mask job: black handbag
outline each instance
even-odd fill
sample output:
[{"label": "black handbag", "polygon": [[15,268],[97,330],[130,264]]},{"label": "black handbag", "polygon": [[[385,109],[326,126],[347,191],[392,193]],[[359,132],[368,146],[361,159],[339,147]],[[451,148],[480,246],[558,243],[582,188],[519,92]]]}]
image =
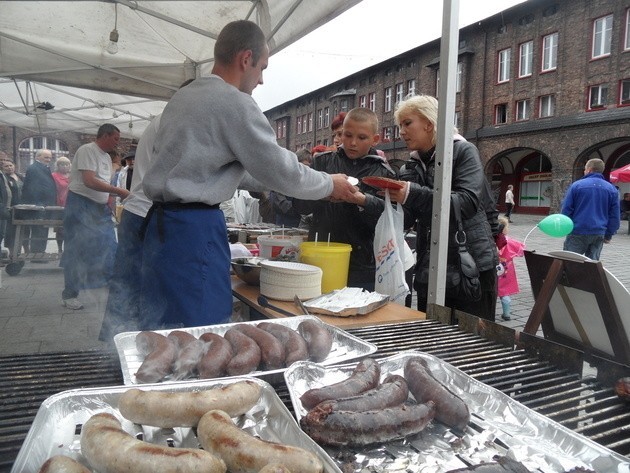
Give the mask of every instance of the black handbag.
[{"label": "black handbag", "polygon": [[[455,238],[458,248],[456,262],[447,264],[447,271],[445,283],[446,293],[446,298],[468,301],[477,301],[481,299],[481,285],[479,277],[480,275],[478,268],[472,256],[468,251],[466,245],[466,234],[463,229],[459,197],[455,194],[451,194],[451,200],[453,212],[457,227]],[[416,288],[419,292],[425,290],[428,285],[429,277],[429,254],[426,253],[421,262],[420,269],[416,277]]]}]

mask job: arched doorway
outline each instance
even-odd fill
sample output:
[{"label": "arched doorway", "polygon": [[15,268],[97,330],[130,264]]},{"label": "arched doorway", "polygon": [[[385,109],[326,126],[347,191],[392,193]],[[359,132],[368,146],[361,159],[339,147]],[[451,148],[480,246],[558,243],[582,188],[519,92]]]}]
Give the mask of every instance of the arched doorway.
[{"label": "arched doorway", "polygon": [[489,161],[486,170],[490,174],[492,189],[500,212],[505,210],[504,196],[508,185],[514,185],[515,206],[514,212],[533,214],[548,214],[552,193],[552,182],[551,178],[552,164],[548,157],[539,151],[531,148],[513,148],[502,152]]}]

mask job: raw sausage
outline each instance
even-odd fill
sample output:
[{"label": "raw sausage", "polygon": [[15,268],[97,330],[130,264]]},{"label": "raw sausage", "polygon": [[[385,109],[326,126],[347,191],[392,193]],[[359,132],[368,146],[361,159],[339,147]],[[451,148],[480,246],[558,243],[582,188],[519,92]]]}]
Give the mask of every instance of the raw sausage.
[{"label": "raw sausage", "polygon": [[223,473],[227,470],[224,461],[201,449],[175,448],[153,444],[139,440],[122,430],[121,424],[113,415],[106,413],[101,413],[93,416],[83,425],[81,436],[81,452],[88,461],[91,467],[101,473],[154,473],[158,471],[188,471],[198,473]]},{"label": "raw sausage", "polygon": [[62,455],[55,455],[49,459],[43,464],[38,473],[91,473],[91,471],[80,463],[72,458]]},{"label": "raw sausage", "polygon": [[303,337],[307,343],[310,359],[315,362],[320,362],[326,359],[331,350],[333,342],[333,335],[324,325],[313,320],[305,320],[299,324],[298,331]]},{"label": "raw sausage", "polygon": [[177,349],[172,341],[160,334],[149,331],[142,331],[136,337],[136,345],[138,350],[142,355],[146,355],[135,376],[138,381],[144,383],[151,383],[159,381],[172,372],[172,367],[177,355]]},{"label": "raw sausage", "polygon": [[303,473],[317,473],[323,471],[323,465],[317,456],[306,450],[297,447],[264,441],[249,434],[234,424],[229,415],[219,410],[208,411],[201,419],[197,429],[198,438],[203,448],[223,459],[231,473],[257,473],[265,466],[271,463],[281,463],[291,471]]},{"label": "raw sausage", "polygon": [[459,397],[436,379],[425,365],[424,360],[418,359],[409,359],[404,368],[404,376],[408,383],[410,391],[418,403],[433,401],[436,405],[436,412],[435,419],[449,426],[462,430],[466,427],[470,419],[470,412],[465,402]]},{"label": "raw sausage", "polygon": [[434,417],[435,413],[435,404],[430,401],[425,404],[404,404],[399,406],[372,411],[361,412],[339,411],[332,410],[328,403],[322,403],[312,410],[300,420],[301,427],[311,438],[322,445],[341,446],[350,446],[354,447],[386,442],[418,433],[423,430]]},{"label": "raw sausage", "polygon": [[380,377],[380,365],[374,360],[370,358],[366,358],[358,364],[352,373],[349,378],[334,384],[320,388],[315,388],[307,391],[300,397],[302,404],[307,410],[311,409],[321,402],[327,400],[333,400],[353,396],[374,388],[378,385]]},{"label": "raw sausage", "polygon": [[284,345],[275,337],[271,334],[253,325],[243,324],[237,324],[234,328],[240,331],[255,341],[259,346],[261,353],[261,359],[264,369],[270,370],[279,369],[284,366],[285,350]]},{"label": "raw sausage", "polygon": [[234,355],[230,342],[220,335],[213,333],[204,333],[198,338],[205,343],[205,353],[200,360],[197,366],[197,370],[199,373],[199,379],[205,379],[214,378],[222,376],[225,371],[228,364]]},{"label": "raw sausage", "polygon": [[403,404],[407,400],[409,392],[408,386],[406,380],[402,377],[398,375],[391,375],[381,384],[375,388],[364,392],[358,395],[334,400],[325,401],[321,404],[330,404],[332,410],[339,411],[349,411],[360,412],[378,410]]},{"label": "raw sausage", "polygon": [[295,361],[307,360],[309,357],[308,347],[306,342],[300,333],[290,328],[280,324],[267,322],[258,323],[258,327],[270,333],[278,339],[285,348],[286,353],[284,361],[284,365],[288,367]]},{"label": "raw sausage", "polygon": [[227,365],[226,370],[227,374],[231,376],[243,375],[256,370],[261,360],[261,351],[257,343],[252,339],[240,331],[231,328],[226,332],[224,336],[231,344],[234,355]]},{"label": "raw sausage", "polygon": [[226,412],[231,416],[238,416],[250,410],[258,401],[261,391],[260,385],[252,381],[241,381],[217,388],[202,391],[186,392],[145,391],[138,389],[130,389],[121,395],[118,402],[119,412],[127,419],[138,424],[155,426],[164,428],[181,427],[193,427],[197,425],[201,417],[209,410],[220,409]]}]

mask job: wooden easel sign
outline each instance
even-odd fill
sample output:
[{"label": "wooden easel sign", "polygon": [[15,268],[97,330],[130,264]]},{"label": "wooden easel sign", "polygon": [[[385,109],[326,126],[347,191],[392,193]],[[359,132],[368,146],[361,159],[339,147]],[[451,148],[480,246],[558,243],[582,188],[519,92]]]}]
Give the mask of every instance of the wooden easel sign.
[{"label": "wooden easel sign", "polygon": [[630,364],[630,292],[598,261],[594,261],[573,252],[559,251],[544,255],[525,250],[525,257],[535,300],[534,306],[524,329],[525,333],[535,335],[540,326],[545,338],[624,364]]}]

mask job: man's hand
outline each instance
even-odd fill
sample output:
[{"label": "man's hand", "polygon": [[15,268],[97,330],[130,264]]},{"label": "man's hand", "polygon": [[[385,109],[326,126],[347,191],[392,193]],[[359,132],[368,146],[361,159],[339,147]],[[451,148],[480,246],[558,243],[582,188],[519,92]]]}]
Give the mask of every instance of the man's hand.
[{"label": "man's hand", "polygon": [[331,200],[344,201],[348,202],[352,200],[352,195],[357,192],[357,188],[348,182],[346,174],[332,174],[331,177],[333,181],[333,191],[329,196]]}]

